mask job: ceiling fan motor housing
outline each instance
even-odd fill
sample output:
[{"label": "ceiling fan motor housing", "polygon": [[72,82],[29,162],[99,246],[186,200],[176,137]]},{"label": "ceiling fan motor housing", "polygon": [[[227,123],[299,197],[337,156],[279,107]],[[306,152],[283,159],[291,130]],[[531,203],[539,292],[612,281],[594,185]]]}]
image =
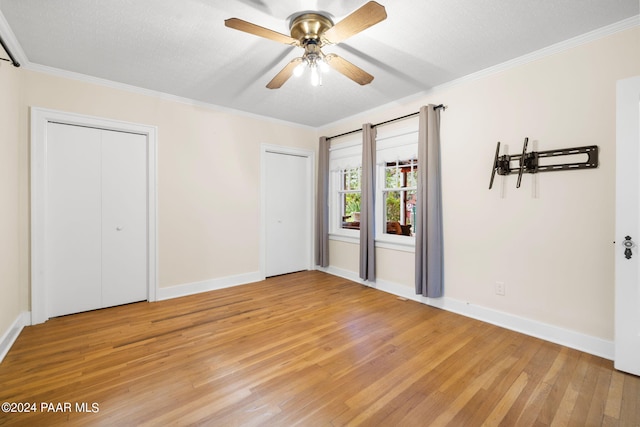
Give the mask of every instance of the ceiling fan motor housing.
[{"label": "ceiling fan motor housing", "polygon": [[301,45],[305,46],[310,42],[320,46],[322,45],[321,36],[324,32],[333,27],[333,22],[326,16],[316,13],[305,13],[296,17],[291,21],[290,28],[291,37],[300,41]]}]

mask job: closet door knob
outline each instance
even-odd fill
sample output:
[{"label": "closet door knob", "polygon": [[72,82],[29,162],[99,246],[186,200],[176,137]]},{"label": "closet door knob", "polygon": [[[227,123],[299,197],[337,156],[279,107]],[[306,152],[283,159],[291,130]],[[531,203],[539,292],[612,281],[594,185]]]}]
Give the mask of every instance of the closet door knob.
[{"label": "closet door knob", "polygon": [[122,231],[123,229],[123,227],[121,226],[117,226],[116,229],[116,231]]},{"label": "closet door knob", "polygon": [[630,236],[625,236],[625,241],[622,243],[625,248],[624,254],[626,259],[631,259],[632,255],[632,250],[631,250],[635,245]]}]

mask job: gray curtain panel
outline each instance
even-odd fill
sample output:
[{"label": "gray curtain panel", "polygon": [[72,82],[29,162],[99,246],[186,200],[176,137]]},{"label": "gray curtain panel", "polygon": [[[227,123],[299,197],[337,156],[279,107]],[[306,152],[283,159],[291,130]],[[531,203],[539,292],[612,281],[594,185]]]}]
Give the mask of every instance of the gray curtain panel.
[{"label": "gray curtain panel", "polygon": [[362,164],[360,216],[360,260],[359,277],[364,280],[371,281],[375,281],[375,220],[374,216],[375,208],[375,187],[376,165],[376,129],[370,124],[363,124]]},{"label": "gray curtain panel", "polygon": [[434,109],[434,105],[422,106],[419,113],[418,158],[419,160],[417,190],[416,234],[415,253],[415,292],[426,297],[435,298],[443,296],[443,236],[441,182],[440,153],[440,109]]},{"label": "gray curtain panel", "polygon": [[329,191],[329,157],[330,141],[325,136],[319,139],[318,178],[317,185],[316,222],[316,265],[326,268],[329,264],[329,249],[328,245],[329,223],[328,195]]}]

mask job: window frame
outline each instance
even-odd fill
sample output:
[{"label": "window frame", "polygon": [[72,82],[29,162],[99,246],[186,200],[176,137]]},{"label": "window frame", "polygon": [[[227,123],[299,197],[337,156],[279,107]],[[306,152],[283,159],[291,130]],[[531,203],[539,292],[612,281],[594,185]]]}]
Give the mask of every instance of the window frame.
[{"label": "window frame", "polygon": [[352,229],[342,228],[342,204],[341,195],[347,192],[360,192],[351,190],[345,191],[341,189],[341,171],[346,169],[361,168],[362,152],[362,143],[360,138],[356,139],[352,138],[348,140],[330,147],[329,174],[329,238],[333,240],[340,240],[352,243],[359,243],[360,229]]},{"label": "window frame", "polygon": [[[383,248],[406,252],[415,252],[415,236],[410,236],[387,234],[384,219],[383,191],[385,180],[384,169],[387,161],[400,161],[416,159],[420,168],[420,160],[418,156],[418,122],[412,125],[398,126],[391,126],[378,129],[376,141],[376,174],[375,191],[376,197],[375,208],[375,246]],[[330,149],[329,174],[329,239],[356,244],[360,242],[360,229],[345,229],[341,227],[342,216],[340,194],[340,166],[361,167],[362,153],[362,144],[361,135],[358,135],[338,144],[332,145]],[[397,156],[389,160],[389,153],[397,153]]]},{"label": "window frame", "polygon": [[[338,213],[339,220],[336,218],[338,228],[345,230],[357,230],[359,233],[359,226],[357,229],[351,228],[346,228],[342,226],[344,222],[344,216],[343,214],[346,209],[344,199],[348,194],[359,194],[361,199],[362,190],[361,192],[362,169],[359,165],[358,167],[352,167],[336,170],[336,179],[338,180],[337,187],[337,199],[336,206]],[[344,172],[354,170],[359,170],[359,181],[360,189],[355,190],[343,188],[344,179]]]},{"label": "window frame", "polygon": [[[418,156],[418,130],[417,125],[413,127],[406,127],[385,132],[379,132],[376,141],[376,199],[375,208],[376,222],[375,226],[376,246],[391,249],[411,252],[415,251],[415,236],[410,236],[391,234],[386,233],[384,193],[388,191],[386,187],[386,163],[410,160],[416,160],[419,169],[420,163]],[[393,155],[397,156],[392,159]]]}]

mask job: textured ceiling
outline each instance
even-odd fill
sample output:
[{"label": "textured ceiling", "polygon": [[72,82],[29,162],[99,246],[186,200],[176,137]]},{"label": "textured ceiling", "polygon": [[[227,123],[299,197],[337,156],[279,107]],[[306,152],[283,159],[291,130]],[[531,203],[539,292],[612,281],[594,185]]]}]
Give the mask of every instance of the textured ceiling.
[{"label": "textured ceiling", "polygon": [[324,48],[325,53],[336,53],[376,77],[370,85],[361,86],[334,71],[324,74],[322,87],[312,87],[306,77],[292,78],[280,89],[270,90],[264,87],[292,58],[301,55],[303,50],[224,27],[224,19],[236,17],[288,35],[289,16],[301,11],[316,10],[329,14],[336,23],[363,4],[366,0],[238,0],[0,0],[0,10],[25,56],[22,61],[70,71],[286,121],[317,127],[402,98],[639,14],[639,0],[378,0],[386,9],[388,19],[337,45]]}]

